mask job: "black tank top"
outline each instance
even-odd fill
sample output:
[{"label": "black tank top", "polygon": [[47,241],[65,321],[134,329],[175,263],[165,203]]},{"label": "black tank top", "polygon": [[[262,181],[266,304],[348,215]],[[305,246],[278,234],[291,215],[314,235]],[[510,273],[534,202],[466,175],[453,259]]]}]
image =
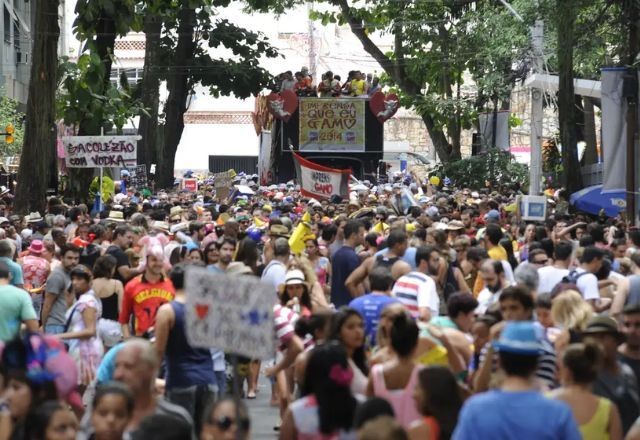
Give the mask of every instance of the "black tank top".
[{"label": "black tank top", "polygon": [[102,318],[118,321],[119,310],[118,309],[118,296],[115,291],[113,294],[107,297],[101,298],[102,306]]},{"label": "black tank top", "polygon": [[401,257],[394,257],[390,258],[384,255],[378,255],[376,258],[375,262],[374,267],[382,266],[391,269],[394,264],[401,259],[399,258]]}]

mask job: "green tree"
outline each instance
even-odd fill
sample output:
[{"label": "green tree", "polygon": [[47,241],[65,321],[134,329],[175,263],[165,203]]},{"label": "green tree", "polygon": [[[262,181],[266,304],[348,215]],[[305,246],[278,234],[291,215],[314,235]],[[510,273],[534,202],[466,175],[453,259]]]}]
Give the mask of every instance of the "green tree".
[{"label": "green tree", "polygon": [[[184,129],[184,115],[187,109],[188,98],[198,84],[208,88],[212,96],[231,95],[244,99],[259,92],[271,82],[272,76],[259,65],[261,56],[274,57],[278,54],[261,33],[246,30],[216,16],[216,9],[228,6],[230,0],[181,0],[176,3],[175,13],[164,15],[164,26],[165,32],[160,45],[161,72],[167,83],[168,96],[164,109],[164,123],[162,139],[156,154],[159,159],[156,176],[156,184],[160,187],[173,187],[175,155]],[[231,55],[227,57],[212,57],[211,50],[226,48]]]},{"label": "green tree", "polygon": [[[100,135],[102,128],[106,133],[113,128],[122,127],[128,116],[139,111],[141,106],[126,109],[133,102],[126,91],[121,91],[111,85],[110,79],[114,55],[115,39],[132,31],[142,30],[142,17],[135,12],[140,0],[78,0],[75,10],[74,32],[83,45],[76,67],[67,61],[62,64],[62,84],[64,89],[60,95],[65,123],[77,126],[77,135]],[[73,169],[69,170],[69,192],[78,198],[86,198],[88,188],[95,170],[90,169]],[[69,104],[69,109],[64,108],[64,103]]]},{"label": "green tree", "polygon": [[4,132],[8,124],[12,124],[15,130],[13,137],[13,142],[9,143],[5,142],[5,136],[0,136],[0,156],[10,156],[18,154],[22,151],[24,135],[24,124],[25,114],[19,110],[17,101],[4,95],[4,90],[0,90],[0,114],[0,131]]}]

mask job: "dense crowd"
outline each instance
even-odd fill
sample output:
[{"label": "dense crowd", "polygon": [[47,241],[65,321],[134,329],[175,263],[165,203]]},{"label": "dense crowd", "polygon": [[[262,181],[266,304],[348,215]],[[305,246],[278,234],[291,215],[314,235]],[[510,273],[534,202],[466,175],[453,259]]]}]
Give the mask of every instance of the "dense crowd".
[{"label": "dense crowd", "polygon": [[[256,176],[238,175],[233,183],[253,188],[255,194],[217,201],[214,188],[203,184],[198,193],[181,191],[117,194],[102,212],[92,214],[86,206],[51,196],[44,215],[35,212],[25,217],[12,214],[10,205],[0,203],[0,306],[1,374],[0,439],[250,439],[251,419],[243,400],[231,399],[229,376],[241,377],[242,399],[255,399],[257,393],[269,393],[282,421],[274,427],[281,439],[365,439],[640,439],[640,230],[626,227],[623,220],[572,213],[559,193],[550,195],[546,222],[524,222],[515,203],[517,192],[442,187],[415,177],[398,176],[392,184],[375,186],[363,181],[344,199],[317,200],[302,196],[295,183],[259,187]],[[185,275],[193,265],[230,277],[258,277],[274,291],[273,324],[277,350],[271,362],[242,358],[231,365],[228,352],[191,346],[187,333]],[[271,391],[258,386],[260,374],[271,379]]]},{"label": "dense crowd", "polygon": [[343,83],[341,75],[334,75],[333,71],[328,71],[322,74],[320,80],[316,84],[307,67],[302,67],[300,71],[293,73],[289,70],[278,75],[276,83],[274,86],[274,91],[292,90],[297,96],[308,97],[368,97],[381,90],[380,81],[378,77],[370,73],[366,74],[360,71],[349,71]]}]

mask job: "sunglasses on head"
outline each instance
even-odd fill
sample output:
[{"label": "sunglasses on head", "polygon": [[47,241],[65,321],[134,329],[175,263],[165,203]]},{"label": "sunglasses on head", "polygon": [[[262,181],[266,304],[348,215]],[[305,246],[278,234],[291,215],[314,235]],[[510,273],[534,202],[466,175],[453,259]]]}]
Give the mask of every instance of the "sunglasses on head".
[{"label": "sunglasses on head", "polygon": [[[215,426],[222,431],[226,431],[230,429],[232,425],[237,421],[227,416],[222,416],[215,419],[214,422]],[[241,431],[248,431],[250,427],[250,420],[247,418],[241,418],[238,426]]]}]

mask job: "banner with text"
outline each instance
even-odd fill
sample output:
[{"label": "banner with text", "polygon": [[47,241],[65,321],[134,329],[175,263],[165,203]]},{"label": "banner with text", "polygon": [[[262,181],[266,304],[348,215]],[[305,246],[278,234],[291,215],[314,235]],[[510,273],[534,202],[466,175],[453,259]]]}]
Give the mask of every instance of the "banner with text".
[{"label": "banner with text", "polygon": [[324,151],[365,152],[365,100],[360,98],[325,99],[320,98],[301,98],[299,102],[299,151]]},{"label": "banner with text", "polygon": [[84,168],[117,167],[128,168],[136,165],[137,142],[142,136],[72,136],[68,137],[63,137],[62,141],[64,145],[66,166],[70,168]]},{"label": "banner with text", "polygon": [[350,170],[340,170],[327,167],[309,161],[293,152],[298,180],[301,187],[301,192],[303,196],[317,198],[331,198],[334,194],[346,199],[349,194],[349,189],[348,185],[351,172]]}]

